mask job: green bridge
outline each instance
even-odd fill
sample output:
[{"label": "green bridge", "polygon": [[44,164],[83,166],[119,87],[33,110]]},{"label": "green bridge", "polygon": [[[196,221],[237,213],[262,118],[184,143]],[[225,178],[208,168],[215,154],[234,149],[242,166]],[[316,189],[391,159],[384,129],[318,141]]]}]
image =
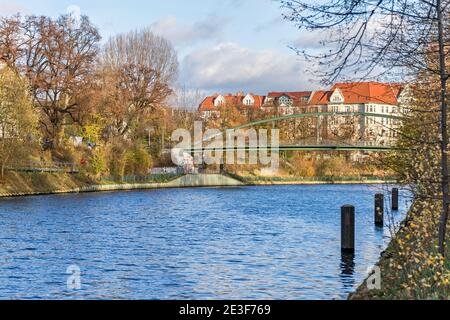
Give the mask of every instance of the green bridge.
[{"label": "green bridge", "polygon": [[[317,112],[313,113],[304,113],[288,115],[253,121],[230,129],[233,130],[239,130],[271,124],[274,129],[276,127],[276,123],[289,120],[302,119],[317,119],[316,126],[316,136],[315,141],[306,141],[280,142],[279,146],[254,147],[250,146],[242,147],[225,147],[221,148],[211,147],[199,147],[198,144],[189,149],[185,149],[187,152],[196,153],[207,151],[257,151],[261,150],[284,151],[342,151],[377,152],[388,152],[398,150],[402,150],[393,144],[374,144],[373,142],[365,141],[364,137],[356,141],[332,140],[325,140],[321,138],[322,125],[327,125],[324,120],[335,117],[339,118],[343,117],[348,118],[359,119],[357,125],[361,126],[365,129],[369,126],[365,122],[365,118],[378,119],[391,119],[391,126],[382,122],[373,123],[387,131],[397,130],[392,125],[393,122],[401,122],[404,118],[398,115],[374,113],[352,112]],[[219,135],[223,136],[226,130],[218,134],[210,137],[204,140],[205,144]]]}]

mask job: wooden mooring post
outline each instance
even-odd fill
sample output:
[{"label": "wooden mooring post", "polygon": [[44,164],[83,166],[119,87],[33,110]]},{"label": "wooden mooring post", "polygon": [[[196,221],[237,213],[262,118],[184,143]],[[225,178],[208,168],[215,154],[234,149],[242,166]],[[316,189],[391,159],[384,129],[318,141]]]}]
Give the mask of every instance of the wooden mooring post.
[{"label": "wooden mooring post", "polygon": [[399,209],[399,189],[397,188],[393,188],[392,191],[392,210],[394,211],[398,211]]},{"label": "wooden mooring post", "polygon": [[383,227],[384,225],[384,195],[382,194],[376,194],[375,197],[375,225],[379,227]]},{"label": "wooden mooring post", "polygon": [[354,253],[355,249],[355,207],[350,205],[346,205],[341,207],[341,246],[342,252],[349,253]]}]

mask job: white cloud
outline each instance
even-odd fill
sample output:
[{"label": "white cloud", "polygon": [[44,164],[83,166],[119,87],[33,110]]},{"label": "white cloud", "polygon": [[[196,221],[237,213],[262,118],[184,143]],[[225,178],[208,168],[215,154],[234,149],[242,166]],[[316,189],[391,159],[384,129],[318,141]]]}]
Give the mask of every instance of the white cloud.
[{"label": "white cloud", "polygon": [[[336,28],[324,29],[306,30],[302,29],[297,31],[298,35],[295,39],[288,40],[289,44],[301,50],[310,50],[327,51],[336,49],[338,40],[350,37],[355,34],[343,34],[343,31],[337,27]],[[372,42],[371,38],[384,32],[383,25],[383,21],[378,17],[376,17],[369,21],[363,42]],[[358,28],[354,28],[353,32],[357,32]],[[362,24],[362,21],[358,22]]]},{"label": "white cloud", "polygon": [[256,51],[245,48],[235,43],[223,43],[211,48],[205,47],[192,52],[183,59],[181,67],[181,81],[188,84],[192,87],[210,91],[222,91],[226,90],[231,92],[241,90],[264,94],[270,91],[306,90],[314,89],[318,86],[310,80],[311,74],[307,72],[308,67],[305,62],[300,60],[294,53],[290,54],[281,53],[273,50],[264,50]]},{"label": "white cloud", "polygon": [[211,15],[202,20],[196,22],[192,24],[181,24],[175,16],[171,15],[152,24],[150,27],[153,32],[166,38],[172,42],[176,46],[187,46],[195,44],[202,41],[214,39],[219,39],[222,33],[223,28],[228,24],[228,19],[214,15]]},{"label": "white cloud", "polygon": [[319,30],[309,31],[301,30],[299,35],[293,42],[292,40],[290,44],[296,48],[300,50],[323,49],[329,49],[329,45],[331,41],[334,41],[335,37],[334,38],[333,33],[327,30]]},{"label": "white cloud", "polygon": [[13,15],[19,13],[28,13],[29,11],[23,6],[10,0],[6,1],[4,1],[0,0],[0,16],[6,16]]},{"label": "white cloud", "polygon": [[71,15],[74,19],[78,21],[81,20],[81,8],[77,5],[71,5],[67,7],[66,12],[67,14]]}]

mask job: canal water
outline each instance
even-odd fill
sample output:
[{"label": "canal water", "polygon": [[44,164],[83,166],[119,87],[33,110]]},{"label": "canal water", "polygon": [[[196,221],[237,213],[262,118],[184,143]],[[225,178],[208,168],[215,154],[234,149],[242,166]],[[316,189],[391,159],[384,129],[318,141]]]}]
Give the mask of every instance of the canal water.
[{"label": "canal water", "polygon": [[[343,299],[366,278],[367,269],[375,263],[389,240],[389,229],[377,229],[374,225],[373,211],[374,193],[388,191],[382,186],[340,185],[321,186],[283,186],[195,189],[174,189],[109,193],[59,195],[5,199],[0,199],[0,299],[263,299]],[[345,204],[356,205],[356,238],[357,248],[355,256],[342,256],[340,249],[340,207]],[[403,191],[400,212],[395,214],[396,221],[402,220],[409,204]]]}]

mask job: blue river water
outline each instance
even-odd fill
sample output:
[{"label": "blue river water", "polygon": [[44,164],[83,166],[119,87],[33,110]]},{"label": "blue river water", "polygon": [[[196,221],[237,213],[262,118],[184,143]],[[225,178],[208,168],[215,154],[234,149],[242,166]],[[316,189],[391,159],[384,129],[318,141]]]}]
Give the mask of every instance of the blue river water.
[{"label": "blue river water", "polygon": [[[375,263],[389,241],[389,228],[381,229],[374,227],[374,194],[389,190],[381,186],[343,185],[320,186],[273,186],[229,188],[171,189],[109,193],[59,195],[0,199],[0,299],[287,299],[291,300],[312,299],[344,299],[367,277],[367,269]],[[340,207],[345,204],[356,205],[356,238],[357,248],[355,256],[342,256],[340,248]],[[406,192],[401,191],[401,211],[393,215],[397,222],[403,219],[409,205]],[[79,269],[80,274],[68,274],[72,265]]]}]

